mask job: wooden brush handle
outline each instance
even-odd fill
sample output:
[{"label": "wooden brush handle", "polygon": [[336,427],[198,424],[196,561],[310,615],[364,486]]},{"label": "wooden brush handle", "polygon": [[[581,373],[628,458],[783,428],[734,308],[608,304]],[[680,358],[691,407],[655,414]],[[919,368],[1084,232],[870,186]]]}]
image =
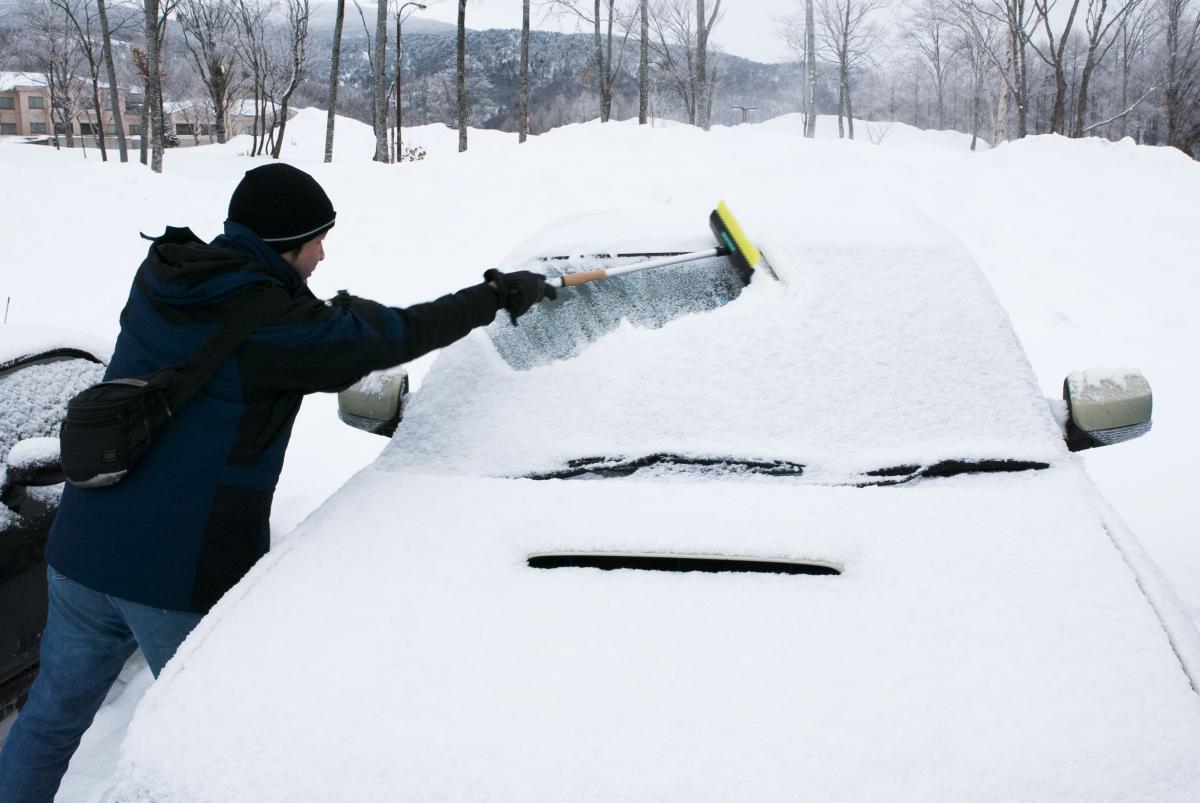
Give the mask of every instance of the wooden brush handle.
[{"label": "wooden brush handle", "polygon": [[571,287],[606,278],[609,273],[605,270],[601,269],[599,270],[585,271],[569,274],[562,276],[562,282],[564,287]]}]

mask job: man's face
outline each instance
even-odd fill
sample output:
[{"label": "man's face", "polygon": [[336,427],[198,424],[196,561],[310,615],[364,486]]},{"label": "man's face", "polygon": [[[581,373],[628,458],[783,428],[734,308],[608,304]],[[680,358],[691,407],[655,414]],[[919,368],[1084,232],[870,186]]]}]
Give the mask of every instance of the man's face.
[{"label": "man's face", "polygon": [[326,232],[307,242],[300,248],[282,255],[284,259],[295,269],[303,281],[307,281],[316,269],[318,263],[324,259],[323,241],[327,233]]}]

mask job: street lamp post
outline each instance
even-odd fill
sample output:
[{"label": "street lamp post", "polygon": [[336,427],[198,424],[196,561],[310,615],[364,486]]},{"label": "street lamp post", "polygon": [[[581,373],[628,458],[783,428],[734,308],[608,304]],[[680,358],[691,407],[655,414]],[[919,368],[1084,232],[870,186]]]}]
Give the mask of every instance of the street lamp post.
[{"label": "street lamp post", "polygon": [[395,161],[400,162],[403,156],[402,145],[402,107],[401,84],[402,62],[402,27],[404,10],[410,6],[420,10],[426,10],[426,5],[416,2],[404,2],[398,9],[396,15],[396,69],[395,86],[396,104],[395,117],[396,123],[395,146],[396,150]]}]

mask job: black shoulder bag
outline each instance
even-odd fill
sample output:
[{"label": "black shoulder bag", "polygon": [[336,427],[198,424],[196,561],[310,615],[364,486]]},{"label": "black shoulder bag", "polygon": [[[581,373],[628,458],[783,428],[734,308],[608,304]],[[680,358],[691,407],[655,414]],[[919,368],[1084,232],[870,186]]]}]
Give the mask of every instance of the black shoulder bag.
[{"label": "black shoulder bag", "polygon": [[107,380],[85,389],[69,402],[60,437],[62,467],[67,480],[78,487],[95,488],[116,484],[136,465],[157,438],[165,425],[212,377],[220,364],[241,346],[256,327],[287,307],[293,299],[282,288],[269,288],[258,292],[238,306],[226,323],[192,356],[182,363],[164,368],[142,376]]}]

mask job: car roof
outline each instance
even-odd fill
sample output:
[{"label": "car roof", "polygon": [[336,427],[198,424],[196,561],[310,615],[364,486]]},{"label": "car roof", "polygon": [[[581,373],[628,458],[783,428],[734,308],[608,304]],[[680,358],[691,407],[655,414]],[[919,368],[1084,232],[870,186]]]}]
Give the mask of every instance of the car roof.
[{"label": "car roof", "polygon": [[[850,211],[800,207],[737,210],[745,229],[788,281],[775,283],[760,271],[737,299],[717,309],[676,318],[657,330],[624,326],[585,347],[575,358],[517,371],[501,359],[488,335],[478,331],[443,352],[420,387],[380,464],[393,470],[519,476],[552,470],[574,459],[665,453],[799,462],[835,481],[865,470],[946,460],[1018,460],[1051,462],[1065,455],[1062,438],[1006,314],[970,254],[952,235],[913,211],[865,204]],[[712,247],[705,218],[647,214],[577,217],[535,236],[505,260],[505,267],[537,266],[536,256]],[[524,327],[555,326],[555,307],[539,305],[521,321]],[[513,326],[503,315],[491,327]]]},{"label": "car roof", "polygon": [[[870,800],[1196,800],[1200,794],[1200,702],[1146,593],[1116,549],[1083,469],[1068,461],[1045,471],[959,478],[894,488],[858,489],[726,481],[550,481],[422,476],[364,470],[219,603],[149,692],[128,732],[117,798],[155,801],[414,800]],[[529,555],[566,551],[720,554],[836,563],[840,577],[529,568]]]},{"label": "car roof", "polygon": [[58,351],[75,351],[90,355],[103,362],[107,362],[111,357],[113,343],[92,334],[64,327],[13,323],[4,325],[0,338],[0,367],[29,356]]}]

